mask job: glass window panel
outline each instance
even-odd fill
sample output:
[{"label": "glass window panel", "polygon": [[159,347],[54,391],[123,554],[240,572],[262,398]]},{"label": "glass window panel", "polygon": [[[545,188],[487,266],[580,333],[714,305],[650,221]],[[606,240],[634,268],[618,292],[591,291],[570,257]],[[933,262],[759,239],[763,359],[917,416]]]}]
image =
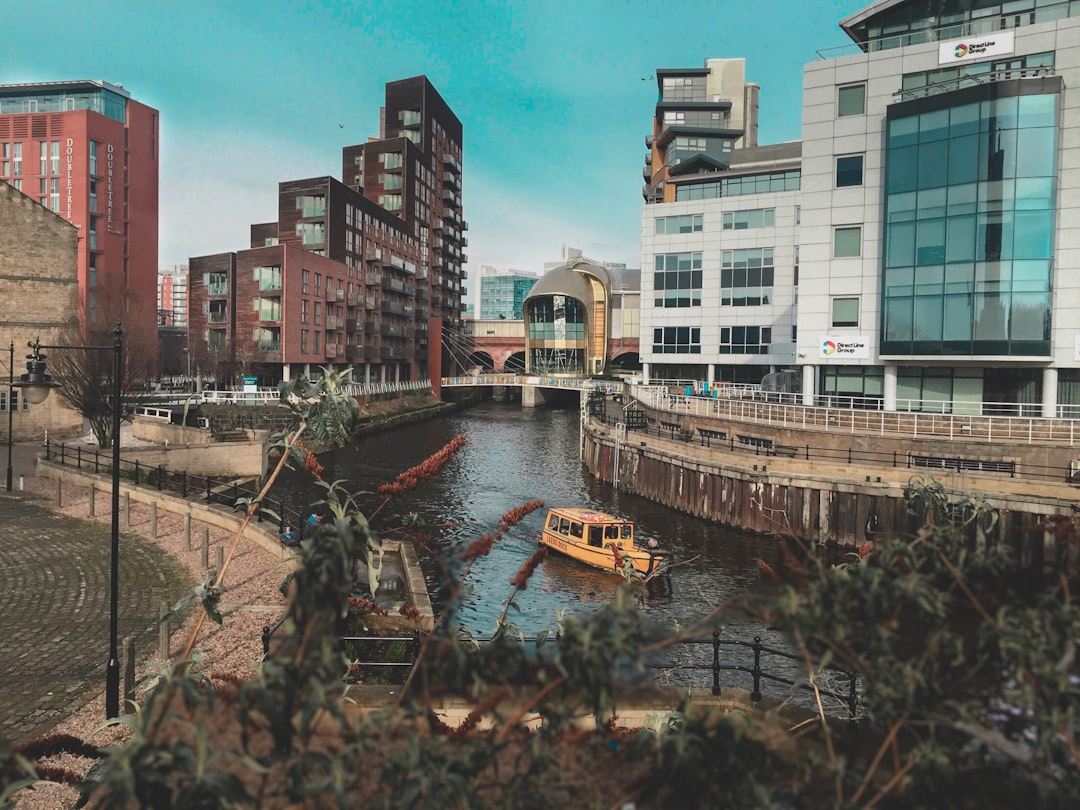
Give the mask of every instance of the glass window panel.
[{"label": "glass window panel", "polygon": [[913,317],[913,297],[904,296],[897,298],[890,298],[885,301],[885,339],[892,341],[911,341]]},{"label": "glass window panel", "polygon": [[974,340],[1007,340],[1006,326],[1008,319],[1008,308],[1005,300],[999,293],[975,294],[975,319]]},{"label": "glass window panel", "polygon": [[917,116],[892,120],[888,126],[888,145],[891,157],[892,151],[902,147],[911,146],[918,143],[918,132],[919,120]]},{"label": "glass window panel", "polygon": [[916,264],[921,265],[939,264],[945,261],[945,221],[940,219],[921,221],[917,223],[916,254]]},{"label": "glass window panel", "polygon": [[984,102],[988,107],[990,122],[990,131],[1012,129],[1016,129],[1018,112],[1018,97],[1008,97],[1006,98],[998,98],[988,102]]},{"label": "glass window panel", "polygon": [[861,255],[861,227],[841,227],[834,230],[834,257],[856,257]]},{"label": "glass window panel", "polygon": [[934,188],[946,185],[948,181],[948,141],[940,140],[921,144],[918,151],[918,185],[919,189]]},{"label": "glass window panel", "polygon": [[860,84],[838,88],[838,93],[837,112],[838,116],[862,115],[865,111],[865,85]]},{"label": "glass window panel", "polygon": [[943,292],[944,266],[935,266],[933,267],[924,267],[916,268],[915,273],[915,292],[917,296],[927,296],[931,295],[940,296]]},{"label": "glass window panel", "polygon": [[948,219],[948,235],[946,253],[946,262],[969,262],[974,260],[975,254],[976,218],[972,216],[961,216]]},{"label": "glass window panel", "polygon": [[909,268],[895,269],[889,270],[886,276],[886,296],[891,298],[900,296],[913,294],[914,274],[913,269]]},{"label": "glass window panel", "polygon": [[969,135],[978,134],[980,126],[978,104],[967,104],[949,109],[950,121],[950,137],[956,139]]},{"label": "glass window panel", "polygon": [[1054,180],[1049,177],[1043,177],[1025,178],[1021,177],[1016,180],[1014,207],[1019,210],[1038,210],[1053,208]]},{"label": "glass window panel", "polygon": [[1051,258],[1053,249],[1053,211],[1019,211],[1014,214],[1015,220],[1013,251],[1012,255],[1017,258],[1028,259]]},{"label": "glass window panel", "polygon": [[946,139],[949,134],[949,109],[924,113],[919,116],[920,142],[924,143]]},{"label": "glass window panel", "polygon": [[920,220],[943,217],[946,212],[947,187],[920,190],[917,195],[918,203],[917,218]]},{"label": "glass window panel", "polygon": [[886,188],[887,193],[892,194],[899,192],[911,191],[916,188],[918,159],[918,147],[913,146],[890,150],[888,157]]},{"label": "glass window panel", "polygon": [[977,209],[978,184],[973,183],[956,186],[950,186],[947,191],[948,199],[947,212],[949,216],[975,213]]},{"label": "glass window panel", "polygon": [[890,194],[887,201],[888,209],[888,222],[899,222],[913,220],[915,217],[916,201],[917,195],[913,190],[908,192]]},{"label": "glass window panel", "polygon": [[909,266],[914,264],[915,250],[915,223],[899,223],[887,225],[887,256],[886,267],[892,267]]},{"label": "glass window panel", "polygon": [[863,155],[838,157],[836,161],[836,187],[849,187],[863,185]]},{"label": "glass window panel", "polygon": [[978,160],[979,156],[978,133],[953,139],[949,143],[948,181],[950,185],[973,183],[978,179]]},{"label": "glass window panel", "polygon": [[942,327],[943,299],[939,296],[916,296],[914,303],[914,322],[913,339],[923,341],[938,341],[942,339]]},{"label": "glass window panel", "polygon": [[[1054,127],[1056,122],[1057,94],[1047,94],[1045,95],[1032,95],[1018,97],[1018,127],[1022,129],[1042,127]],[[1029,66],[1036,66],[1032,63],[1039,61],[1029,56],[1027,61]]]},{"label": "glass window panel", "polygon": [[968,295],[946,295],[944,301],[942,338],[946,341],[970,341],[972,336],[972,297]]},{"label": "glass window panel", "polygon": [[1050,313],[1050,303],[1048,293],[1027,293],[1021,294],[1013,293],[1010,332],[1010,340],[1049,340],[1048,328]]},{"label": "glass window panel", "polygon": [[1049,177],[1054,174],[1057,138],[1055,129],[1046,127],[1020,130],[1016,134],[1016,165],[1015,176],[1020,177]]},{"label": "glass window panel", "polygon": [[1050,261],[1043,261],[1020,260],[1014,261],[1012,274],[1014,290],[1029,291],[1048,291],[1050,287]]},{"label": "glass window panel", "polygon": [[832,326],[837,327],[857,327],[859,323],[859,298],[835,298],[833,302]]}]

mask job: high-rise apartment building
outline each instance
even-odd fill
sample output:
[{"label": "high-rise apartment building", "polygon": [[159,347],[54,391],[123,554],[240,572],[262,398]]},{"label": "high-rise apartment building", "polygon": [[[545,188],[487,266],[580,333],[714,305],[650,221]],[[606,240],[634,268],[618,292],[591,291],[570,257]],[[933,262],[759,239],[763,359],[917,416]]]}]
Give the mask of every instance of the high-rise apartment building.
[{"label": "high-rise apartment building", "polygon": [[134,318],[146,323],[127,323],[139,334],[154,334],[158,246],[159,112],[135,100],[123,86],[100,81],[77,80],[71,81],[0,85],[0,178],[79,228],[78,281],[80,309],[94,319],[99,307],[108,307],[107,318],[119,316],[126,302],[125,321]]},{"label": "high-rise apartment building", "polygon": [[[650,139],[642,228],[642,354],[645,377],[758,382],[767,372],[798,368],[804,403],[961,413],[1010,413],[1044,417],[1080,415],[1080,332],[1074,329],[1080,298],[1080,156],[1080,6],[1068,0],[879,0],[840,23],[853,42],[849,55],[807,63],[803,76],[803,139],[797,143],[740,148],[734,138],[725,162],[709,155],[670,154],[692,112],[711,121],[725,94],[711,95],[702,71],[657,71],[661,94]],[[708,152],[707,140],[686,144]]]},{"label": "high-rise apartment building", "polygon": [[462,216],[461,124],[424,75],[388,83],[379,139],[343,148],[343,179],[322,176],[279,183],[277,222],[252,225],[249,249],[192,259],[189,314],[192,350],[200,367],[213,366],[219,378],[224,367],[258,376],[269,383],[323,366],[353,365],[359,380],[403,380],[444,373],[437,337],[429,342],[430,329],[460,329],[467,225]]},{"label": "high-rise apartment building", "polygon": [[159,268],[158,279],[158,320],[159,326],[187,328],[187,300],[189,273],[188,265],[172,264]]}]

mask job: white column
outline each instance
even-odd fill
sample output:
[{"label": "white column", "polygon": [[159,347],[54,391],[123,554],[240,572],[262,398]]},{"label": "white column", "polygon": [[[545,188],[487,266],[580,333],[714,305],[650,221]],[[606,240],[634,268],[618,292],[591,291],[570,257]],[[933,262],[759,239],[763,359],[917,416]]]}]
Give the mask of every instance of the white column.
[{"label": "white column", "polygon": [[707,364],[707,378],[708,386],[711,390],[713,383],[715,379],[715,364]]},{"label": "white column", "polygon": [[1042,388],[1042,417],[1047,418],[1052,418],[1056,416],[1057,408],[1058,380],[1058,373],[1056,368],[1050,367],[1043,369]]},{"label": "white column", "polygon": [[802,391],[802,404],[805,406],[812,406],[815,404],[816,372],[817,368],[816,365],[808,364],[802,367],[803,372]]},{"label": "white column", "polygon": [[387,382],[387,368],[385,363],[380,365],[380,382]]},{"label": "white column", "polygon": [[283,382],[291,382],[291,364],[285,363],[282,367],[282,378]]},{"label": "white column", "polygon": [[894,364],[886,364],[883,369],[884,373],[883,382],[883,403],[884,411],[889,412],[896,412],[897,378],[897,366]]},{"label": "white column", "polygon": [[310,380],[310,367],[311,369],[310,363],[304,363],[304,370],[303,374],[306,378]]},{"label": "white column", "polygon": [[649,363],[642,363],[642,385],[649,385]]}]

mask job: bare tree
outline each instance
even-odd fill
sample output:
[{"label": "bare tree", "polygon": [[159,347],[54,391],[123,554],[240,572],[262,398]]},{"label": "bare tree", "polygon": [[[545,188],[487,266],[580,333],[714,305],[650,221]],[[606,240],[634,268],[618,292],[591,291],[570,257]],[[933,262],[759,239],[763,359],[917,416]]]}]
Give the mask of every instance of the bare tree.
[{"label": "bare tree", "polygon": [[48,371],[60,385],[56,393],[66,406],[80,413],[88,422],[97,443],[103,447],[111,444],[114,389],[114,330],[119,324],[123,330],[123,349],[120,366],[121,382],[121,415],[129,413],[148,399],[148,388],[144,385],[155,373],[157,338],[154,318],[140,317],[142,306],[123,294],[98,288],[92,318],[73,318],[62,332],[58,343],[76,348],[55,349],[48,353]]}]

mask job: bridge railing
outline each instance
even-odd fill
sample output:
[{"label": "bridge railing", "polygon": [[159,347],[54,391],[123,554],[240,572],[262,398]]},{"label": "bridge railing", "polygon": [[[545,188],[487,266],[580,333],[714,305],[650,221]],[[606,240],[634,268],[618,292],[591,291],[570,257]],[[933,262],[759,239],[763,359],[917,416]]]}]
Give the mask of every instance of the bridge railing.
[{"label": "bridge railing", "polygon": [[[650,409],[689,416],[722,420],[726,419],[789,429],[807,429],[831,433],[895,435],[915,437],[946,437],[950,439],[986,443],[1038,444],[1057,443],[1072,447],[1080,445],[1080,419],[987,414],[942,413],[940,401],[905,400],[901,403],[912,410],[883,411],[856,407],[849,400],[834,406],[808,406],[780,400],[784,395],[720,388],[715,397],[691,396],[671,392],[667,386],[631,386],[631,396]],[[1001,403],[984,403],[989,408],[1001,408]]]}]

